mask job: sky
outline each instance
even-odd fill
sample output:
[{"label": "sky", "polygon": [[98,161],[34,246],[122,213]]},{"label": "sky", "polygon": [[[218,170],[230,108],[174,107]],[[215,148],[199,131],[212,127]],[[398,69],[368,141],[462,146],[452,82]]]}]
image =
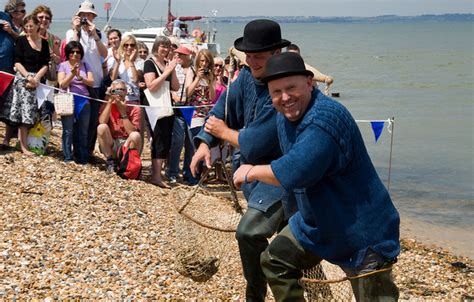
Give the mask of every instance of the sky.
[{"label": "sky", "polygon": [[[370,16],[389,15],[412,16],[426,14],[464,13],[474,13],[474,0],[468,0],[237,0],[172,0],[172,11],[175,16],[194,15],[200,15],[211,16],[213,9],[217,11],[217,17],[234,16],[318,16],[323,17],[346,16],[368,17]],[[122,0],[115,16],[123,18],[133,18],[143,10],[142,18],[166,16],[168,0]],[[27,11],[32,10],[36,5],[43,4],[50,6],[55,17],[61,18],[71,16],[77,9],[82,0],[24,0],[27,4]],[[118,0],[91,0],[95,5],[98,14],[105,17],[106,13],[103,7],[105,2],[111,2],[115,6]],[[142,8],[148,3],[145,10]],[[8,1],[2,0],[3,4]]]}]

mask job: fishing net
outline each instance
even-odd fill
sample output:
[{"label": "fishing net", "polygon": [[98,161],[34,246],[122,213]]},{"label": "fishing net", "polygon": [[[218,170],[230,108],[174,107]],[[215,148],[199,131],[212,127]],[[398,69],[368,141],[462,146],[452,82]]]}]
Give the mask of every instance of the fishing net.
[{"label": "fishing net", "polygon": [[305,292],[305,298],[309,301],[353,301],[353,294],[350,282],[346,277],[346,275],[341,268],[326,261],[322,261],[321,263],[309,269],[303,271],[303,277],[299,280]]},{"label": "fishing net", "polygon": [[170,195],[176,205],[177,209],[175,223],[175,230],[176,238],[174,247],[176,255],[175,262],[176,270],[184,276],[188,277],[197,282],[204,282],[210,279],[218,270],[220,264],[224,262],[235,243],[235,232],[238,223],[241,217],[241,210],[238,201],[232,201],[226,198],[215,195],[197,186],[192,192],[188,189],[180,188],[173,189]]}]

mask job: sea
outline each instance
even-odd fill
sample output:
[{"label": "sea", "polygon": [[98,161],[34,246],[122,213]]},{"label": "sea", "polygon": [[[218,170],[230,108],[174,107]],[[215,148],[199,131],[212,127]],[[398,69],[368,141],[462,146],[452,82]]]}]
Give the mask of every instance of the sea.
[{"label": "sea", "polygon": [[[359,23],[281,23],[283,37],[298,45],[306,62],[336,79],[330,89],[330,93],[339,93],[340,97],[335,98],[349,109],[356,120],[387,120],[393,118],[393,125],[386,123],[377,143],[370,123],[364,122],[359,123],[367,148],[381,178],[390,188],[391,197],[401,214],[402,236],[411,237],[446,248],[456,254],[474,258],[473,142],[474,66],[474,22],[440,21],[427,22]],[[234,40],[242,35],[245,23],[204,23],[198,25],[204,30],[217,29],[217,40],[221,46],[221,56],[225,57]],[[70,25],[70,21],[57,21],[52,24],[51,31],[62,38]],[[113,27],[125,30],[139,26],[136,22],[122,22],[112,23]]]}]

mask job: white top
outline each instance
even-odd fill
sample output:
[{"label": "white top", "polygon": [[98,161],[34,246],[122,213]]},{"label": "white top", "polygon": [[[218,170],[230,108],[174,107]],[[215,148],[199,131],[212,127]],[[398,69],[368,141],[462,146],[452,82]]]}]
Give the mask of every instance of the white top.
[{"label": "white top", "polygon": [[[96,42],[92,36],[89,36],[89,34],[81,28],[81,33],[80,42],[84,49],[84,56],[82,60],[87,63],[90,68],[90,70],[93,74],[94,78],[93,88],[99,88],[103,77],[102,63],[104,58],[101,57]],[[74,31],[71,29],[66,32],[66,41],[67,43],[73,40],[74,35]],[[107,40],[105,34],[101,32],[101,42],[106,46]]]},{"label": "white top", "polygon": [[[127,85],[127,91],[126,100],[129,101],[135,101],[139,100],[140,94],[140,92],[136,82],[132,81],[132,72],[131,68],[126,69],[125,66],[124,61],[121,61],[118,70],[118,78],[122,79]],[[114,64],[116,64],[115,58],[114,60]],[[110,69],[109,72],[110,74]]]}]

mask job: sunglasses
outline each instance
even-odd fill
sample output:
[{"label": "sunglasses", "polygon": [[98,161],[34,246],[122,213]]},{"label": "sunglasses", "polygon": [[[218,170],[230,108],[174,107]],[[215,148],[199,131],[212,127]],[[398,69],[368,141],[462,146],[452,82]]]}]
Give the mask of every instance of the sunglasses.
[{"label": "sunglasses", "polygon": [[147,51],[139,51],[140,54],[146,54],[149,52]]},{"label": "sunglasses", "polygon": [[52,19],[48,16],[38,16],[37,18],[41,20],[43,19],[47,20],[51,20]]},{"label": "sunglasses", "polygon": [[69,53],[72,54],[81,54],[79,50],[73,50]]},{"label": "sunglasses", "polygon": [[25,14],[26,12],[26,10],[24,9],[20,10],[15,10],[14,12],[18,13],[22,13]]},{"label": "sunglasses", "polygon": [[214,64],[215,67],[218,67],[222,68],[223,66],[223,64]]},{"label": "sunglasses", "polygon": [[124,43],[124,48],[130,47],[134,47],[137,45],[133,43],[130,44],[126,43],[125,45]]}]

